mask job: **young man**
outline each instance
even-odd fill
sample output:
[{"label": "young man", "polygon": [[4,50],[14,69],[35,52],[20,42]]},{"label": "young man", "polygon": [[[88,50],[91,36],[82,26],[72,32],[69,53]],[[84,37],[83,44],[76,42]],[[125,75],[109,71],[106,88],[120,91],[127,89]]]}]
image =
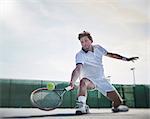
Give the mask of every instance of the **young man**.
[{"label": "young man", "polygon": [[89,109],[87,104],[86,106],[87,92],[87,90],[96,88],[97,89],[110,100],[112,101],[112,111],[115,112],[124,111],[128,111],[128,107],[124,105],[125,106],[121,105],[123,100],[122,99],[118,92],[115,89],[108,81],[104,79],[104,71],[102,63],[102,56],[104,55],[112,58],[119,59],[125,61],[133,61],[137,59],[138,59],[138,57],[134,57],[128,58],[122,56],[118,54],[107,52],[104,48],[99,45],[92,45],[93,40],[90,34],[90,33],[84,31],[78,35],[78,39],[80,40],[82,48],[76,55],[76,67],[73,71],[71,77],[70,84],[73,88],[75,83],[78,78],[80,79],[79,89],[77,107],[76,114],[88,113]]}]

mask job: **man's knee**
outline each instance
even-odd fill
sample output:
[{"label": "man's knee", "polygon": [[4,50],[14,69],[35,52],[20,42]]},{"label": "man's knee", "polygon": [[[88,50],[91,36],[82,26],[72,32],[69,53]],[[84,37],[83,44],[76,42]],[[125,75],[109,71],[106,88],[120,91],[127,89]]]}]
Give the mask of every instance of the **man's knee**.
[{"label": "man's knee", "polygon": [[89,79],[85,78],[84,78],[80,80],[80,87],[85,87],[90,90],[95,88],[95,86]]},{"label": "man's knee", "polygon": [[86,78],[84,78],[80,80],[80,85],[81,87],[86,86],[87,86],[86,83]]}]

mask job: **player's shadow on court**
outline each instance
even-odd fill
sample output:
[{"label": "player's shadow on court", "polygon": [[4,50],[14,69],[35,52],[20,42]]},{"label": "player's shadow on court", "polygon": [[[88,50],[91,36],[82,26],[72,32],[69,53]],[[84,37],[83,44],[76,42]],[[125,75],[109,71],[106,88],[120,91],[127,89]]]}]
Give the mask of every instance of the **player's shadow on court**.
[{"label": "player's shadow on court", "polygon": [[93,116],[96,115],[104,115],[113,114],[109,112],[105,112],[107,113],[91,113],[87,114],[77,115],[74,113],[64,113],[62,114],[63,113],[59,114],[43,115],[37,115],[23,116],[15,116],[7,117],[3,117],[3,119],[8,119],[15,118],[13,119],[20,118],[38,118],[42,117],[40,118],[45,117],[67,117],[72,116],[70,117],[75,116],[85,116],[86,115],[87,116],[92,114]]}]

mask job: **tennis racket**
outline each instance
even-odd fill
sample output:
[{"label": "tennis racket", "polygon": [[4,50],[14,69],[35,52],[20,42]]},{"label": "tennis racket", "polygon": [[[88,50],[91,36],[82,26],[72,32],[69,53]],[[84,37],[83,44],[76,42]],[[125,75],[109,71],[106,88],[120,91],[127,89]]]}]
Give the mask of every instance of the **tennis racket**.
[{"label": "tennis racket", "polygon": [[34,106],[42,110],[48,111],[53,110],[60,106],[62,103],[63,99],[63,95],[68,91],[72,90],[72,88],[73,87],[69,86],[64,89],[59,89],[49,90],[46,88],[39,88],[33,91],[31,94],[30,98],[31,102],[33,105]]}]

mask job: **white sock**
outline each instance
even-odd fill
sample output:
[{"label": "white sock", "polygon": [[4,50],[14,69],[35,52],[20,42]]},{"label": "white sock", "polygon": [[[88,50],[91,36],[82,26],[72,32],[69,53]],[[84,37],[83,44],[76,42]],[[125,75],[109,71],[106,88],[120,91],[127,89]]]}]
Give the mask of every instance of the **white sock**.
[{"label": "white sock", "polygon": [[79,96],[78,99],[79,102],[84,102],[82,103],[86,104],[86,96]]}]

